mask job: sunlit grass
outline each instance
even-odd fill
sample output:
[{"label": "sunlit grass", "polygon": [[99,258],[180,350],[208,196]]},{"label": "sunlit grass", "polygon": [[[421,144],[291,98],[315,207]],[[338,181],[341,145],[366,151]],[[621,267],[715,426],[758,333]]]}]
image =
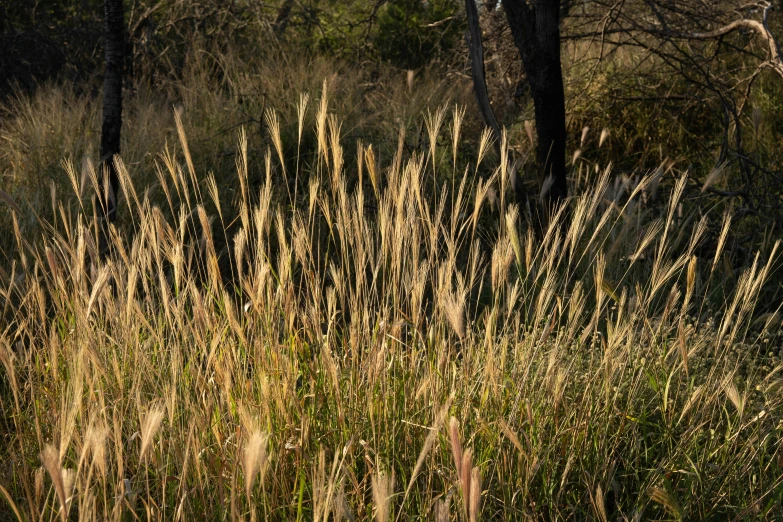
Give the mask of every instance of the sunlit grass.
[{"label": "sunlit grass", "polygon": [[[645,202],[660,180],[655,176],[616,183],[609,168],[570,203],[570,226],[552,226],[539,238],[525,226],[510,198],[513,173],[504,161],[487,179],[478,178],[479,166],[459,164],[461,110],[427,115],[428,147],[408,155],[402,143],[389,163],[380,163],[369,143],[358,147],[357,172],[346,172],[340,125],[323,94],[314,107],[316,156],[311,162],[286,161],[278,112],[265,113],[272,136],[260,186],[250,183],[246,135],[240,131],[236,156],[238,189],[225,198],[214,178],[198,171],[187,151],[187,126],[175,117],[180,154],[169,148],[157,158],[158,182],[167,203],[157,208],[118,158],[125,200],[123,228],[112,235],[112,255],[100,259],[88,194],[98,179],[91,166],[68,170],[77,203],[53,209],[58,218],[39,239],[17,233],[18,252],[2,285],[4,327],[0,336],[2,409],[8,444],[0,452],[3,503],[22,520],[194,519],[361,520],[597,519],[602,520],[777,518],[783,498],[781,361],[758,350],[781,327],[778,315],[753,316],[778,246],[768,258],[757,257],[732,287],[726,302],[704,298],[722,282],[725,232],[707,257],[697,257],[707,221],[680,215],[685,175],[675,183],[659,216]],[[308,113],[306,97],[297,108],[300,129]],[[489,136],[475,145],[482,162]]]}]

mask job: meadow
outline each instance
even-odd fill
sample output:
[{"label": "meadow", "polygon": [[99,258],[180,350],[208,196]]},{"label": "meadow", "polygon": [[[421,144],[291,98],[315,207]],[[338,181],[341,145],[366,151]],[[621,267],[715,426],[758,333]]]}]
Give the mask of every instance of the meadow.
[{"label": "meadow", "polygon": [[[28,188],[2,192],[6,263],[0,274],[0,413],[0,520],[601,520],[773,520],[783,518],[783,326],[779,309],[778,244],[772,233],[740,264],[726,250],[736,226],[730,212],[715,217],[684,197],[696,181],[669,161],[647,172],[627,173],[573,158],[573,196],[547,229],[537,234],[511,196],[519,167],[504,153],[521,141],[493,135],[465,116],[470,84],[437,77],[418,91],[400,81],[387,97],[351,99],[350,75],[328,75],[329,65],[301,63],[300,84],[272,90],[276,77],[234,75],[247,83],[225,91],[182,87],[173,107],[140,90],[131,100],[123,159],[117,159],[122,189],[121,220],[111,235],[111,256],[100,257],[92,197],[100,178],[85,129],[98,127],[95,100],[60,87],[43,88],[33,97],[20,97],[6,110],[1,161],[9,183]],[[375,108],[372,133],[356,117],[346,126],[340,118],[369,99]],[[237,102],[254,82],[265,82],[265,98]],[[584,157],[606,138],[583,132]],[[257,122],[237,113],[242,104],[256,104]],[[200,151],[199,138],[217,135],[220,145]],[[210,83],[208,71],[195,71],[193,85]],[[718,171],[704,185],[719,182]]]}]

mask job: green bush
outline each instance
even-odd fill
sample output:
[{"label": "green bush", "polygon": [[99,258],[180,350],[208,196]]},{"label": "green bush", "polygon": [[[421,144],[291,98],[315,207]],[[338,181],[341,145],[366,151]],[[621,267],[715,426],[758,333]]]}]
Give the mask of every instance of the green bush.
[{"label": "green bush", "polygon": [[439,53],[453,48],[458,41],[463,24],[458,17],[458,3],[454,0],[433,0],[425,2],[418,0],[393,0],[385,5],[380,11],[378,17],[378,28],[374,35],[373,43],[381,59],[386,60],[399,67],[407,69],[417,69],[427,64]]}]

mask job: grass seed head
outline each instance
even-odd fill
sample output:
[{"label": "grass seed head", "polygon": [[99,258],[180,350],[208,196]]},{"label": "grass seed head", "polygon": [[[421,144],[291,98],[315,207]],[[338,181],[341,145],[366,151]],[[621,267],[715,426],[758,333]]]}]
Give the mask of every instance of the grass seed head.
[{"label": "grass seed head", "polygon": [[160,406],[154,406],[146,415],[141,426],[141,446],[139,458],[140,462],[143,459],[150,444],[160,428],[164,415],[164,408]]},{"label": "grass seed head", "polygon": [[267,450],[269,437],[267,433],[259,431],[254,431],[249,438],[244,448],[242,461],[245,478],[245,492],[248,499],[250,499],[252,488],[258,474],[260,473],[263,481],[265,471],[268,458]]},{"label": "grass seed head", "polygon": [[67,520],[66,502],[68,497],[66,492],[65,483],[60,462],[60,451],[52,445],[47,444],[41,454],[41,460],[50,477],[55,488],[60,507],[60,512],[63,522]]},{"label": "grass seed head", "polygon": [[394,475],[389,475],[383,472],[379,471],[372,476],[371,483],[374,503],[376,512],[376,516],[375,520],[378,522],[387,522],[389,519],[389,509],[390,505],[389,501],[394,491]]}]

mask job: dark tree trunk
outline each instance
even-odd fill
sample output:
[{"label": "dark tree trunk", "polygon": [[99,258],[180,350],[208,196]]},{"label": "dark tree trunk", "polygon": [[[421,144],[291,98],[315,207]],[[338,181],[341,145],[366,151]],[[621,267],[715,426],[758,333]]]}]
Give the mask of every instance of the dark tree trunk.
[{"label": "dark tree trunk", "polygon": [[[501,140],[502,131],[501,126],[492,108],[487,89],[481,29],[476,0],[465,0],[468,29],[466,36],[471,62],[471,70],[474,89],[481,114],[485,124],[493,130],[497,138],[494,142],[495,151],[500,158],[502,153],[507,155],[508,165],[514,165],[512,149],[502,151]],[[517,180],[511,183],[514,188],[516,201],[519,209],[525,209],[528,198],[521,181]],[[490,0],[485,3],[485,9],[493,9],[497,7],[496,0]]]},{"label": "dark tree trunk", "polygon": [[[120,143],[122,119],[122,97],[125,50],[124,45],[124,17],[122,0],[104,0],[104,35],[105,57],[104,97],[100,154],[101,162],[101,185],[98,200],[100,207],[100,218],[102,222],[102,240],[106,240],[108,224],[116,220],[117,210],[118,175],[112,158],[120,152]],[[105,243],[101,250],[105,251]]]},{"label": "dark tree trunk", "polygon": [[468,32],[466,36],[471,60],[471,68],[474,90],[482,117],[486,125],[491,128],[499,140],[501,133],[501,127],[492,109],[487,90],[485,74],[485,66],[483,54],[483,46],[478,11],[475,0],[465,0],[466,11],[468,26]]},{"label": "dark tree trunk", "polygon": [[538,138],[537,159],[542,183],[551,175],[552,183],[545,196],[550,211],[567,197],[567,185],[565,161],[566,143],[565,101],[560,56],[560,0],[535,0],[531,6],[524,0],[504,0],[502,3],[531,88],[535,109],[535,121]]}]

